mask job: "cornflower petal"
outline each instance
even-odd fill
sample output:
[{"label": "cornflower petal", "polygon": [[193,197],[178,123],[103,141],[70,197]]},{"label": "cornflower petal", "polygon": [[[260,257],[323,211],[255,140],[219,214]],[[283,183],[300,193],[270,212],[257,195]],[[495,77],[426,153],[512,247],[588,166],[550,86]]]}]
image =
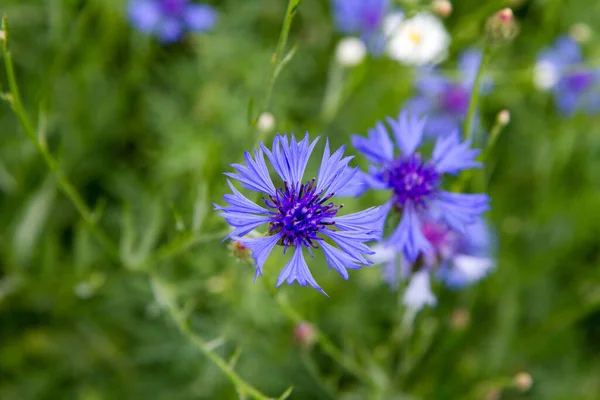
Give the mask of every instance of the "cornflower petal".
[{"label": "cornflower petal", "polygon": [[379,233],[381,228],[381,221],[385,215],[382,213],[383,207],[371,207],[371,208],[355,213],[333,218],[336,227],[341,230],[366,231]]},{"label": "cornflower petal", "polygon": [[433,153],[432,160],[436,167],[436,171],[443,173],[456,174],[463,170],[473,168],[481,167],[482,163],[475,161],[481,150],[470,148],[471,143],[470,139],[461,143],[457,130],[451,134],[446,136],[440,136],[437,138]]},{"label": "cornflower petal", "polygon": [[377,164],[384,165],[392,161],[394,157],[394,145],[383,123],[378,122],[375,128],[369,129],[366,138],[360,135],[352,135],[351,140],[353,146],[360,152],[371,162]]},{"label": "cornflower petal", "polygon": [[151,0],[134,0],[129,3],[128,8],[128,15],[133,25],[142,32],[146,33],[150,33],[155,29],[161,18],[161,13],[158,2]]},{"label": "cornflower petal", "polygon": [[369,241],[376,238],[373,234],[350,231],[352,232],[325,230],[321,233],[333,240],[337,245],[353,259],[357,262],[364,265],[369,265],[372,263],[366,259],[362,254],[373,254],[372,250],[362,242],[365,241]]},{"label": "cornflower petal", "polygon": [[316,191],[319,192],[323,191],[334,192],[329,189],[336,180],[344,171],[347,167],[349,162],[353,157],[347,157],[343,158],[343,154],[345,149],[345,145],[341,146],[337,151],[330,155],[330,148],[328,139],[327,138],[321,163],[317,177],[317,184]]},{"label": "cornflower petal", "polygon": [[440,191],[436,196],[432,206],[436,208],[440,211],[441,218],[451,227],[460,233],[464,233],[467,226],[474,223],[480,215],[489,209],[489,197],[485,194],[465,194]]},{"label": "cornflower petal", "polygon": [[244,212],[254,214],[267,214],[270,212],[247,198],[237,190],[229,180],[226,180],[229,186],[233,193],[224,195],[224,199],[231,207],[222,207],[215,204],[215,209],[218,210],[230,211],[239,212]]},{"label": "cornflower petal", "polygon": [[255,276],[255,282],[259,275],[262,275],[262,268],[267,258],[281,237],[281,233],[276,235],[259,238],[238,238],[237,240],[250,250],[255,261],[255,265],[257,269]]},{"label": "cornflower petal", "polygon": [[398,250],[402,252],[410,262],[414,262],[418,258],[419,254],[431,251],[432,247],[421,231],[421,222],[418,214],[412,205],[408,204],[404,209],[402,218],[400,223],[391,235],[386,239],[386,243],[391,246],[395,246]]},{"label": "cornflower petal", "polygon": [[261,225],[270,222],[272,216],[264,216],[256,215],[240,212],[235,212],[221,211],[220,215],[233,227],[235,228],[224,240],[235,237],[240,237],[244,236]]},{"label": "cornflower petal", "polygon": [[203,4],[189,4],[186,8],[184,16],[184,19],[188,28],[193,31],[200,32],[206,31],[212,29],[216,25],[218,18],[218,14],[211,6]]},{"label": "cornflower petal", "polygon": [[357,264],[353,258],[349,256],[345,252],[330,245],[325,242],[321,242],[321,248],[322,248],[328,264],[329,268],[336,270],[346,281],[349,276],[346,268],[354,269],[358,269],[362,268],[362,265]]},{"label": "cornflower petal", "polygon": [[430,278],[429,271],[424,269],[419,271],[413,275],[405,292],[403,300],[403,304],[414,311],[418,311],[426,305],[430,306],[434,306],[437,304],[437,300],[431,289]]},{"label": "cornflower petal", "polygon": [[398,119],[388,118],[387,120],[391,127],[398,146],[402,152],[402,156],[409,156],[414,154],[415,150],[419,147],[422,142],[424,127],[426,122],[425,118],[420,120],[417,115],[409,115],[408,110],[402,110],[399,115]]},{"label": "cornflower petal", "polygon": [[248,189],[258,192],[264,192],[275,196],[275,188],[271,179],[261,150],[255,150],[255,160],[253,160],[249,152],[245,152],[244,154],[246,165],[238,164],[232,164],[231,166],[238,171],[238,174],[228,173],[224,174],[241,182]]},{"label": "cornflower petal", "polygon": [[273,152],[268,149],[261,143],[261,148],[267,156],[276,172],[284,182],[293,182],[293,177],[290,164],[289,159],[285,154],[285,150],[281,150],[287,148],[287,137],[282,137],[281,135],[277,134],[274,140],[273,147]]},{"label": "cornflower petal", "polygon": [[304,259],[302,247],[297,247],[290,261],[286,265],[279,275],[276,285],[278,288],[284,281],[289,284],[296,282],[301,286],[309,285],[327,296],[327,295],[314,279]]}]

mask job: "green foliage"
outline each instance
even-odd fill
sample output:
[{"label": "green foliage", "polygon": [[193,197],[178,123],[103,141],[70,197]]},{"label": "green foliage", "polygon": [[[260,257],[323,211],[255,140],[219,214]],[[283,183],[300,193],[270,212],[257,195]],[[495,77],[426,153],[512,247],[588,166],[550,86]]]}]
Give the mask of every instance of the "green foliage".
[{"label": "green foliage", "polygon": [[[311,270],[331,299],[307,288],[285,286],[273,291],[275,277],[286,258],[274,254],[265,267],[266,275],[253,284],[254,268],[231,257],[222,239],[228,227],[211,209],[227,188],[222,173],[260,138],[253,124],[258,112],[268,110],[276,116],[278,131],[327,135],[335,148],[347,142],[350,134],[363,133],[378,120],[397,113],[412,91],[412,71],[384,58],[370,59],[344,76],[349,85],[337,107],[322,109],[336,39],[327,0],[302,0],[285,43],[278,40],[288,4],[281,0],[241,0],[213,1],[222,16],[217,30],[165,47],[128,27],[124,2],[113,0],[3,0],[0,9],[10,21],[10,50],[31,130],[24,129],[6,101],[0,107],[0,399],[221,399],[273,397],[296,399],[484,399],[501,390],[503,398],[596,399],[600,390],[600,136],[600,118],[579,115],[567,120],[555,113],[552,99],[531,86],[531,69],[537,52],[577,21],[595,27],[600,19],[600,8],[595,1],[512,1],[521,34],[510,44],[494,50],[486,68],[497,82],[493,94],[479,99],[483,124],[490,130],[500,109],[509,108],[512,118],[489,154],[489,189],[494,205],[489,217],[496,227],[499,246],[497,269],[481,283],[458,293],[439,288],[439,307],[420,312],[411,331],[405,324],[398,294],[382,283],[377,267],[352,272],[348,282],[326,268],[322,257],[310,261]],[[456,55],[467,46],[481,46],[481,30],[487,17],[505,5],[503,1],[460,0],[446,23],[453,37],[449,69]],[[305,350],[294,341],[294,325],[305,318],[316,328],[317,345]],[[530,390],[521,394],[512,380],[519,371],[527,371],[535,382]],[[361,200],[349,199],[345,208],[355,211],[383,200],[370,194]],[[597,36],[583,46],[590,60],[600,60]],[[7,95],[9,78],[1,68],[0,89]],[[270,95],[272,76],[279,75]],[[308,171],[316,171],[317,156]],[[420,7],[409,1],[404,7]]]}]

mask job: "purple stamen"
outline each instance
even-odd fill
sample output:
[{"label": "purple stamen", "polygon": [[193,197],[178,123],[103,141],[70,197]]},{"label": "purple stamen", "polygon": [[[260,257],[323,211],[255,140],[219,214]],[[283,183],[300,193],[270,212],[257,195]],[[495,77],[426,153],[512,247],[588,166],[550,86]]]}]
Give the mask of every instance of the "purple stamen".
[{"label": "purple stamen", "polygon": [[424,207],[426,203],[436,191],[439,184],[439,175],[435,170],[434,166],[428,163],[423,162],[419,154],[415,154],[409,157],[403,157],[394,161],[390,168],[383,172],[382,177],[393,191],[393,200],[397,208],[403,208],[409,200],[413,205]]},{"label": "purple stamen", "polygon": [[316,193],[315,180],[313,179],[297,188],[284,181],[284,187],[276,191],[276,196],[269,196],[271,201],[263,198],[266,206],[274,210],[269,227],[270,234],[282,233],[282,237],[279,244],[285,247],[303,245],[308,248],[319,248],[315,241],[321,240],[316,235],[322,229],[328,229],[336,223],[331,220],[342,207],[331,202],[326,205],[322,204],[332,197],[333,193],[324,195],[323,191]]}]

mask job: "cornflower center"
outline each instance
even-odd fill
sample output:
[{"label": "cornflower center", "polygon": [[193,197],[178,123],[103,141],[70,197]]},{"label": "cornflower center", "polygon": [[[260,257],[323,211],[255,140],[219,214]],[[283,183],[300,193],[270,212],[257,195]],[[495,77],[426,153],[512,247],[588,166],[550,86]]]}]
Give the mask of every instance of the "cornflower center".
[{"label": "cornflower center", "polygon": [[189,0],[161,0],[161,8],[163,12],[167,15],[177,17],[184,13],[183,12]]},{"label": "cornflower center", "polygon": [[402,208],[409,202],[416,206],[425,207],[428,199],[436,192],[440,178],[433,165],[422,161],[420,154],[414,154],[408,157],[403,157],[396,159],[388,169],[383,172],[382,177],[393,191],[393,200],[397,208]]},{"label": "cornflower center", "polygon": [[442,95],[441,102],[443,109],[452,114],[459,115],[465,115],[468,110],[470,98],[470,93],[466,89],[459,85],[452,85],[446,89]]},{"label": "cornflower center", "polygon": [[575,72],[568,75],[564,78],[565,83],[567,87],[571,90],[575,92],[580,93],[584,91],[590,87],[593,81],[593,73],[589,71],[578,71],[580,72]]},{"label": "cornflower center", "polygon": [[275,196],[270,194],[268,199],[263,197],[265,204],[275,211],[270,211],[273,215],[269,227],[269,235],[281,233],[282,237],[279,243],[285,247],[305,245],[307,247],[319,248],[315,242],[320,240],[317,236],[318,232],[334,224],[332,219],[343,206],[337,206],[332,202],[326,202],[335,194],[331,193],[324,195],[324,190],[316,194],[315,179],[301,185],[298,190],[284,181],[284,187],[277,190]]}]

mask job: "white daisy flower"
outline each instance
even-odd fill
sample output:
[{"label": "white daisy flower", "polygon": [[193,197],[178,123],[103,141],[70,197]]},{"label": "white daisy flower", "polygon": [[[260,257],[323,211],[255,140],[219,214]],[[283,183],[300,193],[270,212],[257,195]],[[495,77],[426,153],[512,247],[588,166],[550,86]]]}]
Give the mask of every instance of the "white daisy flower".
[{"label": "white daisy flower", "polygon": [[436,17],[429,13],[420,13],[413,17],[405,20],[399,23],[399,17],[395,15],[389,16],[387,21],[384,22],[384,29],[388,35],[387,54],[393,59],[405,64],[412,65],[421,65],[438,63],[444,60],[447,56],[447,52],[450,42],[450,37],[441,21]]}]

